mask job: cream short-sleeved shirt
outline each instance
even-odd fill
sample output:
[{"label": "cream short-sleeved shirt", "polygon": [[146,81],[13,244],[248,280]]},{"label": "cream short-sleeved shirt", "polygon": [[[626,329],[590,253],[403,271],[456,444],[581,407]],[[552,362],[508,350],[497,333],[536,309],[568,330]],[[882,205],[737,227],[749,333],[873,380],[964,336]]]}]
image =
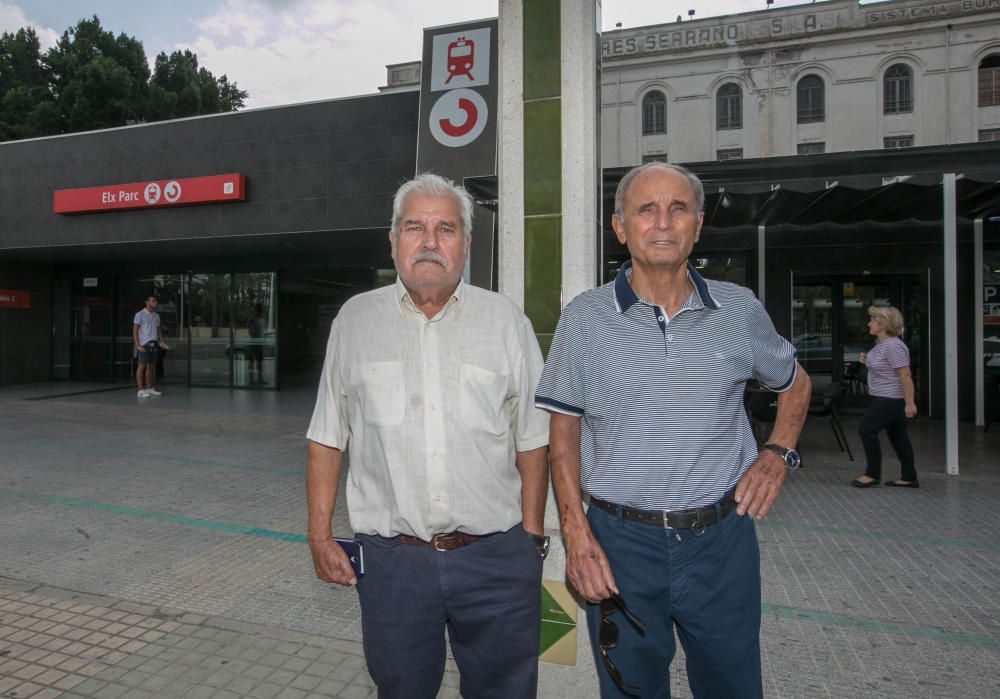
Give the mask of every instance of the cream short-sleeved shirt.
[{"label": "cream short-sleeved shirt", "polygon": [[445,308],[430,320],[415,307],[399,279],[395,284],[359,295],[347,301],[333,322],[316,403],[307,437],[318,443],[349,452],[347,500],[352,528],[359,533],[392,536],[405,533],[428,541],[434,534],[459,530],[473,535],[504,531],[521,522],[520,477],[515,464],[515,454],[548,445],[548,414],[534,407],[534,394],[543,366],[542,356],[529,320],[511,301],[500,295],[460,282]]}]

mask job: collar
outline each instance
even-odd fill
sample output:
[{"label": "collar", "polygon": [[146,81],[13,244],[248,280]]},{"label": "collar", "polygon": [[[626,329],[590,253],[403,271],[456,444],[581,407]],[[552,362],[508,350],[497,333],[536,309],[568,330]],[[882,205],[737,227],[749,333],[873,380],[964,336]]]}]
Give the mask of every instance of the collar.
[{"label": "collar", "polygon": [[[628,280],[632,274],[632,261],[628,260],[622,265],[614,282],[614,292],[616,307],[620,313],[624,313],[640,299],[629,284]],[[702,303],[699,307],[696,303],[693,307],[704,308],[716,310],[722,307],[711,294],[707,282],[696,270],[690,262],[687,262],[687,276],[691,281],[697,293],[697,299]]]},{"label": "collar", "polygon": [[[408,290],[397,275],[394,287],[393,298],[401,312],[406,311],[421,313],[414,304]],[[464,280],[460,278],[456,287],[453,291],[449,300],[436,318],[441,316],[454,304],[460,303],[465,293],[465,284]]]}]

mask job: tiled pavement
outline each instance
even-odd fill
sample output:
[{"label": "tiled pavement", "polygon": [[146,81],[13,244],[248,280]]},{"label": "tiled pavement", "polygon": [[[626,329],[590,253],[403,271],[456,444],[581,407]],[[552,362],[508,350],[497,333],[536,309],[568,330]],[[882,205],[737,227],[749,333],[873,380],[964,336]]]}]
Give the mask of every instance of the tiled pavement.
[{"label": "tiled pavement", "polygon": [[[373,695],[372,685],[357,644],[273,627],[211,617],[8,580],[0,579],[0,696],[4,697],[134,699],[158,696],[203,699],[335,697],[362,699]],[[457,689],[450,685],[441,697],[458,697]],[[451,672],[447,684],[455,685],[456,676]]]},{"label": "tiled pavement", "polygon": [[[131,391],[91,393],[48,400],[22,400],[65,392],[64,386],[0,389],[0,696],[85,697],[374,696],[361,651],[356,594],[315,581],[301,535],[305,519],[302,484],[305,448],[303,437],[312,391],[265,394],[171,388],[163,398],[137,404]],[[762,644],[766,697],[1000,697],[1000,432],[962,428],[962,476],[942,475],[941,423],[922,420],[912,427],[923,488],[917,491],[855,490],[845,485],[860,470],[837,450],[825,421],[810,424],[803,441],[807,467],[788,480],[772,514],[760,526],[763,577]],[[592,663],[581,634],[578,667],[541,666],[540,697],[595,697]],[[673,679],[674,697],[689,697],[679,653]],[[441,696],[457,696],[457,676],[450,664]],[[558,545],[545,577],[557,577],[561,549]],[[349,531],[342,509],[333,523],[338,534]],[[888,460],[886,478],[899,466]]]}]

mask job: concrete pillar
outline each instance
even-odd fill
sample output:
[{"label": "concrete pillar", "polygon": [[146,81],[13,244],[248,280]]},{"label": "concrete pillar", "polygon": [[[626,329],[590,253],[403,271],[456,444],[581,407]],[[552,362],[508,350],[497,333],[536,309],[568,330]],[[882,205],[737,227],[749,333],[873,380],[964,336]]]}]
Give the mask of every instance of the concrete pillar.
[{"label": "concrete pillar", "polygon": [[[499,0],[500,121],[499,126],[499,290],[522,305],[531,320],[543,351],[547,353],[563,304],[597,283],[598,245],[601,233],[601,206],[598,120],[600,0]],[[583,612],[577,611],[577,654],[575,667],[542,662],[539,675],[539,696],[598,696],[598,685]],[[542,576],[547,580],[564,580],[565,554],[559,536],[558,514],[550,492],[545,525],[554,542]]]}]

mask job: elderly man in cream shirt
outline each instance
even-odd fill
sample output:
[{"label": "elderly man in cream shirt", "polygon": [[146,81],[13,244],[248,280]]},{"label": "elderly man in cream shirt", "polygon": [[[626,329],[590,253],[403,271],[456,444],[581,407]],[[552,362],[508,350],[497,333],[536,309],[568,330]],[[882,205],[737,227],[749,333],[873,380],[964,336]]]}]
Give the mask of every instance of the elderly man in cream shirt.
[{"label": "elderly man in cream shirt", "polygon": [[[464,189],[437,175],[423,174],[402,185],[395,195],[390,240],[398,278],[395,284],[353,297],[334,320],[311,424],[307,473],[308,537],[316,573],[325,582],[357,586],[361,607],[365,657],[380,698],[434,699],[443,677],[447,635],[460,675],[464,699],[530,697],[536,695],[542,561],[549,542],[542,535],[547,482],[548,415],[534,407],[533,396],[542,370],[542,357],[529,320],[510,300],[461,281],[470,245],[472,199]],[[330,537],[343,451],[350,450],[346,495],[351,525],[364,547],[366,574],[357,580],[344,552]]]}]

